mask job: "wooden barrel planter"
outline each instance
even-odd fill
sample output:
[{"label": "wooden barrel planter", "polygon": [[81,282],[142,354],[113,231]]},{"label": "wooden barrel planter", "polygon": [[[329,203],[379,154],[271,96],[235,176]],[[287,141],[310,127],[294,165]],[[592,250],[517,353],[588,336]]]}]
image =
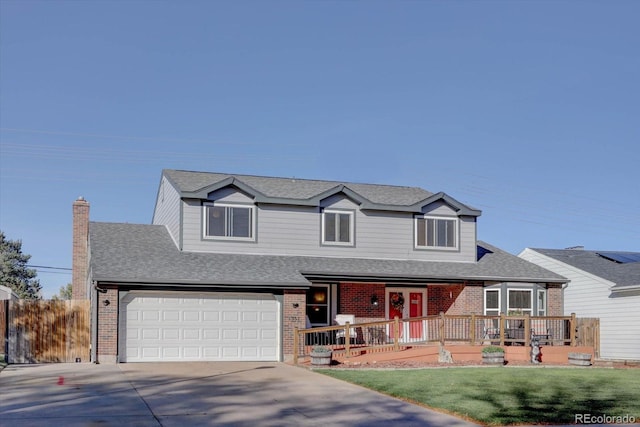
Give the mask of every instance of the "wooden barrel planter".
[{"label": "wooden barrel planter", "polygon": [[570,365],[583,366],[591,366],[591,354],[587,353],[569,353],[568,356],[568,361]]},{"label": "wooden barrel planter", "polygon": [[482,350],[482,363],[485,364],[500,365],[504,365],[505,360],[504,356],[505,354],[503,349],[498,347],[487,347]]},{"label": "wooden barrel planter", "polygon": [[315,366],[330,366],[332,359],[332,350],[325,348],[317,348],[311,350],[310,354],[311,358],[311,364]]}]

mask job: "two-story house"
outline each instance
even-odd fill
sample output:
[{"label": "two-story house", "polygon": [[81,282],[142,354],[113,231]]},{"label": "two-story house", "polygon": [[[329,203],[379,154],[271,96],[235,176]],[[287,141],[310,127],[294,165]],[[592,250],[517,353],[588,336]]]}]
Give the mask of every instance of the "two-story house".
[{"label": "two-story house", "polygon": [[297,327],[330,325],[337,314],[352,314],[359,322],[439,314],[494,314],[517,310],[534,315],[562,315],[562,285],[568,281],[561,276],[477,240],[477,220],[481,213],[446,194],[410,187],[169,170],[162,171],[152,224],[88,222],[89,204],[81,199],[74,203],[74,298],[91,298],[94,315],[92,357],[101,362],[220,360],[284,360],[293,353],[293,329]]}]

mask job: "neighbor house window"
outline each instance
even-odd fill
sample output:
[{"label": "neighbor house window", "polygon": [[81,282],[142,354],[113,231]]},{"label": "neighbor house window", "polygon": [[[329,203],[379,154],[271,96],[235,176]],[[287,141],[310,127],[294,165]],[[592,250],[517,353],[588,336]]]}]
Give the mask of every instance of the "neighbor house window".
[{"label": "neighbor house window", "polygon": [[417,217],[415,227],[416,234],[415,239],[417,248],[457,248],[458,220],[454,219],[431,217]]},{"label": "neighbor house window", "polygon": [[255,208],[252,206],[248,206],[224,204],[214,204],[210,205],[205,205],[205,237],[210,237],[223,239],[244,240],[254,240],[255,216]]},{"label": "neighbor house window", "polygon": [[500,315],[500,289],[485,289],[484,308],[484,314],[490,316],[495,316]]},{"label": "neighbor house window", "polygon": [[353,245],[354,241],[354,212],[342,211],[326,210],[323,212],[322,223],[322,241],[324,244],[339,245]]},{"label": "neighbor house window", "polygon": [[527,314],[532,315],[532,295],[533,293],[531,289],[527,290],[507,289],[508,295],[507,301],[508,303],[507,311],[508,310],[507,314],[512,315]]}]

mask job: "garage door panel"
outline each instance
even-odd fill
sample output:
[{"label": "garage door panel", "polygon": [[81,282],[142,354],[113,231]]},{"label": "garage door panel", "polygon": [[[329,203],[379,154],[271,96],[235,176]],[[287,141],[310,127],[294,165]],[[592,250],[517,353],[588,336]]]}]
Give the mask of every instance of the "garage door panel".
[{"label": "garage door panel", "polygon": [[160,330],[156,328],[145,328],[141,330],[142,334],[142,340],[158,340],[160,337]]},{"label": "garage door panel", "polygon": [[167,341],[168,340],[178,340],[180,337],[180,330],[177,328],[165,328],[162,330],[163,334],[163,340]]},{"label": "garage door panel", "polygon": [[123,299],[121,306],[121,341],[126,361],[130,361],[233,360],[278,361],[279,347],[279,307],[272,295],[254,294],[200,294],[193,296],[176,292],[157,292],[163,296],[155,296],[146,292],[132,292]]},{"label": "garage door panel", "polygon": [[208,341],[209,340],[219,340],[220,338],[220,330],[218,329],[204,329],[203,332],[203,338]]},{"label": "garage door panel", "polygon": [[172,321],[174,322],[179,321],[180,317],[180,311],[178,310],[165,310],[162,312],[163,316],[163,321],[168,322]]},{"label": "garage door panel", "polygon": [[179,358],[180,356],[180,348],[177,346],[174,347],[166,346],[167,345],[163,346],[162,351],[163,358]]},{"label": "garage door panel", "polygon": [[203,312],[203,321],[208,322],[218,322],[220,319],[220,312],[216,311],[210,311],[208,308],[207,310]]}]

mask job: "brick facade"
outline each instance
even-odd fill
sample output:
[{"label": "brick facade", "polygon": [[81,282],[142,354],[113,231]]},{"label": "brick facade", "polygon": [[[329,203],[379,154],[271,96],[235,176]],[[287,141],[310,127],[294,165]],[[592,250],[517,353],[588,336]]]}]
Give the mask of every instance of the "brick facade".
[{"label": "brick facade", "polygon": [[118,348],[118,289],[107,289],[105,293],[98,292],[98,296],[97,307],[98,311],[97,338],[97,351],[96,358],[98,363],[113,363],[117,362]]},{"label": "brick facade", "polygon": [[547,316],[564,316],[563,302],[563,298],[562,285],[549,285],[547,292]]},{"label": "brick facade", "polygon": [[[474,284],[460,284],[433,284],[425,285],[427,289],[427,315],[436,315],[442,312],[449,314],[483,314],[483,288],[482,283]],[[386,283],[365,283],[341,282],[339,289],[338,313],[345,313],[354,314],[358,322],[385,320],[386,296]],[[378,298],[378,306],[372,306],[371,297],[375,294]]]},{"label": "brick facade", "polygon": [[[385,283],[364,283],[342,282],[339,286],[339,290],[338,313],[354,314],[358,322],[362,322],[380,320],[384,320],[385,316]],[[378,306],[372,305],[371,299],[374,294],[378,299]]]},{"label": "brick facade", "polygon": [[73,242],[72,255],[72,299],[88,299],[87,291],[88,269],[88,244],[89,222],[89,211],[90,207],[87,201],[80,197],[73,204],[72,210],[73,218],[73,233],[72,238]]},{"label": "brick facade", "polygon": [[282,347],[285,361],[291,359],[294,347],[293,343],[294,335],[294,328],[304,329],[306,325],[305,316],[306,318],[306,294],[304,290],[284,290],[283,303]]}]

